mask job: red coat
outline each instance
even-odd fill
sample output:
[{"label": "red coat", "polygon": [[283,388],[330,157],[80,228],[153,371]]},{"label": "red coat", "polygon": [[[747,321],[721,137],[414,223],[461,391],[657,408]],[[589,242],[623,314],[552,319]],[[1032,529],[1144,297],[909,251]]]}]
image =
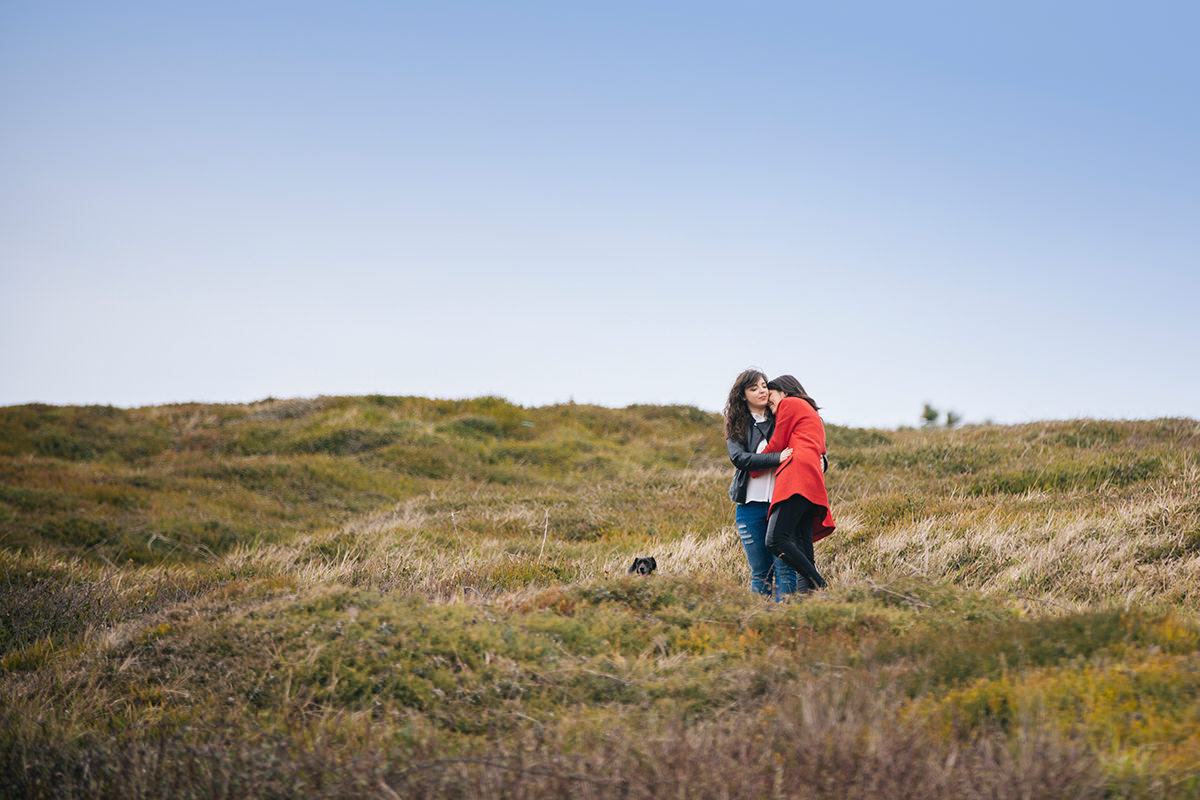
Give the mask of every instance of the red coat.
[{"label": "red coat", "polygon": [[816,541],[832,533],[835,528],[822,470],[821,455],[826,452],[824,425],[816,410],[805,400],[795,397],[784,397],[777,406],[774,432],[763,452],[779,452],[788,447],[794,449],[791,457],[777,468],[770,510],[778,503],[794,495],[800,495],[824,509],[824,515],[818,513],[813,522],[813,540]]}]

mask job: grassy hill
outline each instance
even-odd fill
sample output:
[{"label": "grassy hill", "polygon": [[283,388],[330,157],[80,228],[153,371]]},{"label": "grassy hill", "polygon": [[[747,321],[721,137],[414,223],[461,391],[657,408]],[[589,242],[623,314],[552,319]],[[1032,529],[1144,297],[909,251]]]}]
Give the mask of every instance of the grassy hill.
[{"label": "grassy hill", "polygon": [[[1200,422],[1182,419],[1129,422],[1086,420],[943,430],[880,431],[830,427],[828,484],[840,530],[816,547],[829,590],[785,605],[752,598],[725,488],[730,476],[718,416],[687,407],[517,407],[498,398],[455,401],[373,396],[133,409],[31,406],[0,408],[0,795],[18,797],[732,797],[1200,797]],[[647,580],[624,574],[635,555],[655,555],[660,571]]]}]

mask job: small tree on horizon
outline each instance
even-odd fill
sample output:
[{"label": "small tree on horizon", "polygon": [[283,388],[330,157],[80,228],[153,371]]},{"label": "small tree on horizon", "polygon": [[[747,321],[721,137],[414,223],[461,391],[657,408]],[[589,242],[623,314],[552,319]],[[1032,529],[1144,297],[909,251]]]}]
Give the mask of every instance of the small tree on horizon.
[{"label": "small tree on horizon", "polygon": [[940,414],[939,410],[935,408],[929,403],[925,403],[921,417],[923,426],[929,427],[935,424]]}]

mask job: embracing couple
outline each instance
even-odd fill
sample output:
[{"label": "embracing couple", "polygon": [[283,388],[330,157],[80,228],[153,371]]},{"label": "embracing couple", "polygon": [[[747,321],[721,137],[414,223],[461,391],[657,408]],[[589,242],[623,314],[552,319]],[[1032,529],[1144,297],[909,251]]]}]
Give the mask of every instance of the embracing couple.
[{"label": "embracing couple", "polygon": [[763,372],[752,369],[741,372],[731,389],[724,413],[725,431],[729,456],[736,470],[729,492],[731,500],[736,504],[735,521],[750,566],[752,591],[781,598],[794,592],[805,592],[827,585],[815,566],[813,544],[835,530],[823,474],[827,465],[824,428],[816,404],[793,375],[783,375],[769,382]]}]

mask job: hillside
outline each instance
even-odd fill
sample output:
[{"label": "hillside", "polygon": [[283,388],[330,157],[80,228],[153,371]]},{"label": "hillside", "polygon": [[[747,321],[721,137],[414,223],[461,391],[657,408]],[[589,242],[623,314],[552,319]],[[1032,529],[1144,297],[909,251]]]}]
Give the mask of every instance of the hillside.
[{"label": "hillside", "polygon": [[[840,530],[816,548],[830,589],[796,602],[772,605],[752,597],[725,490],[730,476],[718,416],[687,407],[518,407],[497,398],[456,401],[374,396],[132,409],[26,406],[0,410],[0,788],[13,797],[559,797],[927,796],[932,792],[999,797],[1200,797],[1200,425],[1184,419],[1126,422],[1085,420],[957,429],[882,431],[829,427],[829,488]],[[647,580],[624,574],[635,555],[655,555],[660,570]]]}]

